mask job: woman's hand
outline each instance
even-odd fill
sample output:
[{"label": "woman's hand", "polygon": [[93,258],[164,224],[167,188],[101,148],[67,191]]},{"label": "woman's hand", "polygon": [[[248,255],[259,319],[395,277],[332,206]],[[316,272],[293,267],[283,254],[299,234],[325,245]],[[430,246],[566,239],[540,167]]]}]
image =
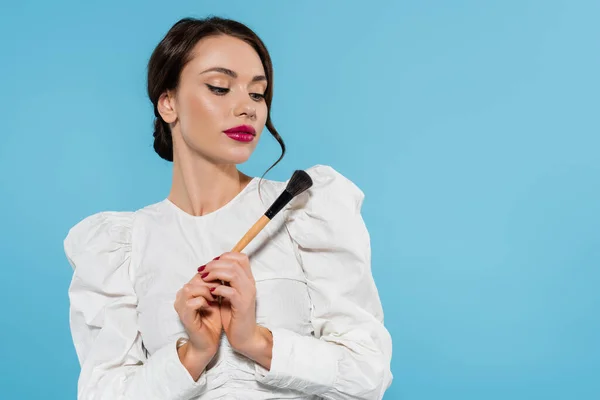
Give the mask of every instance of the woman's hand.
[{"label": "woman's hand", "polygon": [[218,349],[222,326],[221,317],[218,304],[209,290],[216,285],[210,285],[203,281],[201,276],[197,274],[177,292],[174,306],[190,340],[183,346],[178,351],[181,362],[196,381],[216,353]]},{"label": "woman's hand", "polygon": [[[256,324],[256,287],[249,260],[246,254],[229,252],[212,261],[199,271],[203,280],[208,283],[217,285],[210,291],[213,295],[223,297],[220,309],[223,328],[233,349],[269,369],[271,360],[272,346],[272,336],[270,330]],[[229,285],[221,285],[221,280]]]}]

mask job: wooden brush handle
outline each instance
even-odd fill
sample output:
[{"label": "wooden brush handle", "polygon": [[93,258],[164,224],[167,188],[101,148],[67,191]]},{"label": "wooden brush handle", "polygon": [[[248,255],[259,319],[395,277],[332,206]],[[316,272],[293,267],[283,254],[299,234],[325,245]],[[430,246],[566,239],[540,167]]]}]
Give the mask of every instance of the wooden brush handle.
[{"label": "wooden brush handle", "polygon": [[[241,252],[262,230],[271,220],[265,215],[263,215],[247,232],[235,246],[232,250],[232,252]],[[222,298],[220,295],[218,298],[218,303],[222,305]],[[222,281],[221,282],[222,285],[229,285]]]},{"label": "wooden brush handle", "polygon": [[255,238],[270,221],[270,219],[265,215],[263,215],[248,231],[242,238],[235,246],[232,250],[232,252],[240,252]]}]

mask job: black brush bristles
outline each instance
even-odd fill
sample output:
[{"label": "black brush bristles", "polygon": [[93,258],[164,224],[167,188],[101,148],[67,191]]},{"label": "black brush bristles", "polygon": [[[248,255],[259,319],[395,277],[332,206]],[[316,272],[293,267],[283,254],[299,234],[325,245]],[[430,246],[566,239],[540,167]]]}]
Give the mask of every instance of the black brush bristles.
[{"label": "black brush bristles", "polygon": [[312,186],[313,182],[309,174],[302,170],[296,170],[287,185],[285,190],[291,194],[294,197],[303,192]]},{"label": "black brush bristles", "polygon": [[290,179],[285,189],[264,215],[271,219],[280,211],[296,196],[308,189],[313,185],[312,179],[310,178],[309,174],[302,170],[296,170]]}]

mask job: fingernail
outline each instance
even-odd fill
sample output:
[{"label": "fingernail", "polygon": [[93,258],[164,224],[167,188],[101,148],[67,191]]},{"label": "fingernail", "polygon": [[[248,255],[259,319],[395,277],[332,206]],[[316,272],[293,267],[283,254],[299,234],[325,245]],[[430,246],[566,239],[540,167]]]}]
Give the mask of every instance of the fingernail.
[{"label": "fingernail", "polygon": [[198,272],[201,272],[205,269],[206,265],[204,265],[198,268]]},{"label": "fingernail", "polygon": [[213,291],[217,288],[213,287],[211,289],[210,287],[210,292],[215,292]]},{"label": "fingernail", "polygon": [[202,280],[203,279],[207,277],[208,275],[208,273],[205,273],[201,275]]},{"label": "fingernail", "polygon": [[213,259],[215,260],[219,260],[220,258],[220,256],[219,256],[215,258]]}]

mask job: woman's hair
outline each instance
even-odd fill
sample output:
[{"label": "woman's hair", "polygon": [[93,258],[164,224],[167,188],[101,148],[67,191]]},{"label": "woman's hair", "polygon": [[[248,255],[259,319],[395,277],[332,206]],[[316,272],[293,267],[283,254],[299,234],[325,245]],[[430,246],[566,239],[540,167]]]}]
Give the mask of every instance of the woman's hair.
[{"label": "woman's hair", "polygon": [[252,30],[242,23],[233,20],[216,17],[210,17],[205,19],[185,18],[174,24],[152,53],[148,65],[147,89],[149,97],[153,105],[155,118],[154,125],[154,148],[160,157],[168,161],[173,161],[173,143],[170,127],[159,114],[157,106],[160,97],[165,91],[177,89],[182,70],[192,57],[192,51],[196,44],[202,39],[213,36],[226,35],[240,39],[249,44],[258,54],[261,60],[265,71],[268,84],[264,96],[267,107],[267,114],[266,127],[280,145],[282,152],[279,158],[265,173],[274,167],[283,157],[285,153],[285,143],[274,127],[270,115],[270,111],[273,94],[273,69],[271,60],[268,50],[262,41]]}]

